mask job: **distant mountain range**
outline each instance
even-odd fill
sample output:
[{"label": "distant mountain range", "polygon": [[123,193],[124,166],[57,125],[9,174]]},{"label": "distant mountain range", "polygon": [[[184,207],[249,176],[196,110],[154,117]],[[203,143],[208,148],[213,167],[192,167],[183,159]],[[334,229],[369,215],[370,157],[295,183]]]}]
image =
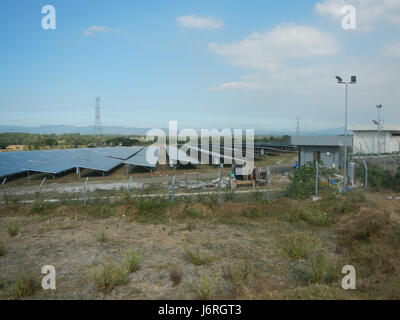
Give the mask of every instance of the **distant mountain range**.
[{"label": "distant mountain range", "polygon": [[[93,126],[83,126],[83,127],[64,125],[60,125],[56,126],[52,125],[48,125],[36,127],[14,126],[0,125],[0,133],[11,132],[31,133],[42,134],[66,134],[70,133],[89,134],[93,134]],[[135,135],[146,135],[151,128],[134,128],[114,126],[102,126],[102,130],[103,134]],[[301,135],[312,135],[316,136],[321,135],[342,135],[344,130],[343,128],[333,128],[331,129],[321,130],[301,132]],[[274,130],[274,131],[266,129],[255,129],[255,135],[275,135],[279,136],[284,135],[295,135],[296,131],[284,130]],[[167,129],[162,129],[167,133]]]}]

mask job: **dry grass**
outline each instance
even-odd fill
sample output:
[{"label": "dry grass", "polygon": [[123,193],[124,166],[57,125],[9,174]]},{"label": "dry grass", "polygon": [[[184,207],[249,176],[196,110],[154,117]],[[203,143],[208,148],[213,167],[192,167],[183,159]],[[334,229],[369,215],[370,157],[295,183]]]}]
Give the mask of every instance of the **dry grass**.
[{"label": "dry grass", "polygon": [[[14,279],[9,276],[28,257],[36,265],[46,260],[62,263],[67,286],[58,288],[57,295],[62,298],[83,299],[109,298],[121,299],[128,298],[175,299],[179,296],[204,299],[361,299],[400,298],[400,227],[396,219],[398,204],[395,200],[389,202],[385,195],[354,193],[343,194],[322,194],[322,201],[279,199],[268,203],[254,196],[247,199],[232,198],[219,206],[215,204],[215,197],[183,200],[177,200],[175,204],[160,200],[134,200],[127,202],[100,202],[87,205],[55,205],[46,209],[46,214],[32,212],[28,206],[8,205],[0,207],[0,234],[7,236],[9,221],[23,221],[25,233],[15,241],[7,241],[7,254],[0,257],[5,286],[0,292],[0,298],[21,297],[48,298],[45,292],[32,290],[29,281],[19,281],[17,293],[13,293]],[[340,289],[341,267],[347,264],[355,265],[357,273],[357,289],[354,293]],[[110,258],[89,271],[90,278],[86,276],[87,265],[104,256]],[[99,225],[107,225],[107,233],[99,229]],[[73,231],[59,226],[75,225]],[[166,265],[165,261],[173,261],[173,266]],[[108,234],[112,235],[112,241],[108,241]]]}]

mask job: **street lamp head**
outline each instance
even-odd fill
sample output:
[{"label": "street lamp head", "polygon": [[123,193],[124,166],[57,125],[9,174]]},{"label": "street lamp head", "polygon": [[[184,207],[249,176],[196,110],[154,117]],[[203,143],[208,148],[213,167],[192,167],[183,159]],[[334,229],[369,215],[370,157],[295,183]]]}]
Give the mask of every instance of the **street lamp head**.
[{"label": "street lamp head", "polygon": [[376,120],[372,120],[372,121],[375,125],[379,125],[379,124]]},{"label": "street lamp head", "polygon": [[357,82],[357,77],[355,76],[351,76],[351,83],[354,84]]},{"label": "street lamp head", "polygon": [[337,76],[336,77],[338,83],[343,83],[343,79],[341,77]]},{"label": "street lamp head", "polygon": [[383,106],[380,104],[376,106],[378,109],[382,109]]}]

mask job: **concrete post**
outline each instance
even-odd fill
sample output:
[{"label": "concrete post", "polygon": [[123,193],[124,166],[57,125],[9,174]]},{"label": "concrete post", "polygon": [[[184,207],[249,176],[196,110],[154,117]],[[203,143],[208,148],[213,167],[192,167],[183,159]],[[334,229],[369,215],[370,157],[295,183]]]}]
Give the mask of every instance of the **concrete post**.
[{"label": "concrete post", "polygon": [[365,171],[365,177],[364,186],[366,192],[368,189],[368,167],[366,161],[367,160],[363,160]]},{"label": "concrete post", "polygon": [[266,166],[266,200],[269,201],[270,201],[270,167],[268,166]]},{"label": "concrete post", "polygon": [[87,188],[88,182],[88,178],[87,176],[84,184],[84,200],[83,202],[85,206],[87,203]]},{"label": "concrete post", "polygon": [[319,176],[319,163],[320,162],[316,161],[316,174],[315,189],[315,197],[318,197],[318,192]]},{"label": "concrete post", "polygon": [[7,179],[8,178],[4,178],[2,184],[0,186],[0,203],[2,203],[3,199],[3,188],[4,188],[3,186],[5,183]]},{"label": "concrete post", "polygon": [[45,176],[40,185],[40,202],[44,201],[43,200],[43,196],[42,187],[45,181],[46,181],[46,177]]}]

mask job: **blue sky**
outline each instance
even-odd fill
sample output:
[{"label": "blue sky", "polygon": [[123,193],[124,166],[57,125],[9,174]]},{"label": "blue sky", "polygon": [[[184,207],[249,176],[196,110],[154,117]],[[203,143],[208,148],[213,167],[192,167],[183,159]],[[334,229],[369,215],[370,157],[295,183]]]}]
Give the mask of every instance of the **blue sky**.
[{"label": "blue sky", "polygon": [[[82,0],[15,1],[3,0],[0,4],[0,65],[0,124],[33,126],[62,124],[82,126],[94,123],[94,97],[101,96],[102,124],[132,127],[166,127],[169,120],[178,120],[180,126],[198,128],[218,127],[259,128],[274,130],[294,129],[297,115],[301,117],[301,127],[306,130],[342,127],[344,88],[336,85],[334,76],[338,74],[348,79],[354,73],[360,78],[358,84],[350,88],[350,124],[370,123],[376,116],[375,104],[385,104],[385,123],[397,124],[400,120],[399,106],[400,42],[400,0],[366,0],[278,1],[252,0],[186,1]],[[341,25],[340,8],[345,4],[355,5],[357,16],[356,30],[344,30]],[[51,4],[56,8],[56,30],[42,30],[42,6]]]}]

